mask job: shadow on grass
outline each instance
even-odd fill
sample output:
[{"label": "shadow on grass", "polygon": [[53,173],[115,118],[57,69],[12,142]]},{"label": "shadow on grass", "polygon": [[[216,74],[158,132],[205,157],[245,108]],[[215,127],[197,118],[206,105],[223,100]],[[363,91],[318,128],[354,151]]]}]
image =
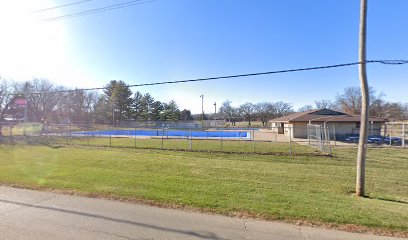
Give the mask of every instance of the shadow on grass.
[{"label": "shadow on grass", "polygon": [[40,143],[38,144],[42,145],[55,149],[63,148],[65,146],[57,145],[52,145],[52,144],[48,142],[47,142],[40,141],[36,143]]},{"label": "shadow on grass", "polygon": [[272,156],[295,157],[312,157],[327,158],[331,158],[334,156],[330,154],[319,153],[315,152],[309,153],[294,153],[292,154],[284,152],[247,152],[220,150],[198,150],[196,149],[192,150],[186,149],[166,148],[154,147],[141,147],[117,146],[111,146],[94,144],[90,145],[84,144],[76,144],[70,146],[93,147],[98,147],[116,149],[135,149],[156,150],[160,151],[179,152],[204,153],[215,154],[222,154],[248,156]]},{"label": "shadow on grass", "polygon": [[381,197],[375,197],[367,195],[365,195],[362,197],[369,199],[378,200],[390,202],[405,204],[408,204],[408,201],[398,200],[389,198]]},{"label": "shadow on grass", "polygon": [[[366,199],[377,200],[389,202],[405,204],[408,204],[408,201],[399,200],[390,198],[382,197],[376,197],[368,195],[363,195],[365,196],[361,196]],[[347,194],[352,194],[350,195],[356,196],[356,192],[351,190],[346,191]]]}]

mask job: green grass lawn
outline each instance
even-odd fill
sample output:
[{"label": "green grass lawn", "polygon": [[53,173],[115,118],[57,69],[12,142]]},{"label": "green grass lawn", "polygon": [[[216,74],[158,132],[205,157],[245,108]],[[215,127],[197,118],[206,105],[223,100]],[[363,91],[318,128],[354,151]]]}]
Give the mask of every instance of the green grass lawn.
[{"label": "green grass lawn", "polygon": [[12,130],[10,129],[11,127],[10,125],[6,125],[0,126],[0,131],[2,132],[3,136],[11,136],[9,135],[18,136],[22,136],[25,134],[29,136],[35,135],[39,135],[41,132],[43,124],[39,123],[20,123],[12,126]]},{"label": "green grass lawn", "polygon": [[367,198],[358,198],[353,195],[355,179],[355,149],[345,148],[334,149],[334,157],[296,156],[281,156],[168,151],[149,149],[117,148],[108,148],[66,145],[58,148],[26,144],[6,145],[0,146],[0,182],[6,185],[10,184],[27,187],[73,191],[86,195],[97,195],[122,199],[152,202],[180,206],[225,214],[257,216],[267,219],[302,220],[314,223],[353,224],[370,228],[403,232],[408,233],[408,151],[403,149],[369,149],[367,164]]}]

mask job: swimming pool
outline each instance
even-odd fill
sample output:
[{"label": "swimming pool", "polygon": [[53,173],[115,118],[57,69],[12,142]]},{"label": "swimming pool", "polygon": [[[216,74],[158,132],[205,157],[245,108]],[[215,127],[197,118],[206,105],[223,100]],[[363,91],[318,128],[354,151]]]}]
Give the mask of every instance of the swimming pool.
[{"label": "swimming pool", "polygon": [[226,138],[249,139],[251,133],[243,131],[199,131],[179,130],[165,130],[159,129],[155,130],[151,129],[149,130],[109,130],[91,131],[75,132],[71,133],[71,136],[92,136],[96,137],[117,136],[142,136],[159,137],[163,136],[168,137],[183,137],[188,138],[186,137],[203,138]]}]

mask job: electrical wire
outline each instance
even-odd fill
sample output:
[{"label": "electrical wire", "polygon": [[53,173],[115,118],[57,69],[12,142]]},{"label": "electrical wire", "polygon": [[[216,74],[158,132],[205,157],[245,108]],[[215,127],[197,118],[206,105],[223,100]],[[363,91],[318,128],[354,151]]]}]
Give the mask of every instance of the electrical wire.
[{"label": "electrical wire", "polygon": [[60,8],[76,5],[81,4],[87,2],[94,1],[92,0],[81,0],[83,1],[79,1],[71,3],[60,5],[52,7],[41,9],[30,12],[31,13],[36,13],[48,11],[53,10]]},{"label": "electrical wire", "polygon": [[[252,73],[233,75],[203,78],[192,79],[171,81],[155,82],[151,83],[146,83],[126,85],[131,88],[135,87],[150,86],[172,84],[186,83],[193,82],[211,81],[215,80],[236,78],[266,75],[278,74],[294,72],[309,71],[327,69],[352,66],[363,64],[369,64],[376,63],[390,65],[397,65],[408,64],[408,60],[368,60],[364,62],[355,62],[330,65],[311,67],[303,68],[299,68],[280,70],[273,71]],[[45,92],[33,92],[28,94],[40,94],[61,93],[65,93],[79,91],[90,91],[103,90],[108,88],[106,87],[94,87],[96,88],[91,88],[71,89],[55,91]],[[17,95],[15,94],[8,94],[11,95]]]},{"label": "electrical wire", "polygon": [[104,12],[117,9],[134,6],[136,5],[140,5],[154,2],[159,0],[151,0],[147,1],[139,0],[132,0],[134,1],[130,1],[122,3],[115,4],[103,7],[88,10],[80,12],[73,13],[55,17],[47,18],[39,20],[39,21],[43,22],[58,21],[82,16],[92,14]]}]

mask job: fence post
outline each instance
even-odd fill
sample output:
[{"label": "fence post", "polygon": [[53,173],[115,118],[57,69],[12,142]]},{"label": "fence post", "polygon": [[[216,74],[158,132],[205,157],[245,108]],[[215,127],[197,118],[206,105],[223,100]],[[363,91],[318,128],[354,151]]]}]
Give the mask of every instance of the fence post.
[{"label": "fence post", "polygon": [[89,130],[88,128],[86,132],[87,143],[88,147],[90,145],[89,140]]},{"label": "fence post", "polygon": [[134,131],[135,129],[134,136],[134,145],[136,149],[137,147],[137,139],[136,141],[137,135],[137,127],[135,124],[135,128]]},{"label": "fence post", "polygon": [[289,128],[289,138],[290,152],[291,157],[292,155],[292,140],[291,139],[292,135],[292,131],[291,127],[287,127]]},{"label": "fence post", "polygon": [[190,128],[190,137],[189,146],[189,150],[192,151],[192,128]]},{"label": "fence post", "polygon": [[163,151],[163,143],[164,139],[163,141],[164,128],[162,126],[162,132],[161,136],[162,134],[161,138],[162,136],[161,141],[161,148]]},{"label": "fence post", "polygon": [[68,127],[68,131],[69,133],[68,142],[70,139],[71,145],[73,145],[73,141],[71,131],[71,125],[69,122]]},{"label": "fence post", "polygon": [[255,140],[255,131],[253,128],[252,132],[252,136],[253,146],[253,153],[255,153],[255,146],[256,148],[255,143],[256,145]]},{"label": "fence post", "polygon": [[275,142],[278,142],[278,131],[276,129],[275,136]]},{"label": "fence post", "polygon": [[390,148],[392,145],[392,138],[393,130],[392,132],[393,128],[391,126],[389,137],[389,144]]},{"label": "fence post", "polygon": [[405,148],[405,123],[403,123],[402,126],[402,147]]},{"label": "fence post", "polygon": [[[221,132],[221,151],[223,151],[223,133],[224,131],[223,130],[225,129],[221,128],[222,129]],[[207,134],[207,136],[208,136],[208,135]]]},{"label": "fence post", "polygon": [[12,130],[13,127],[12,126],[14,125],[10,124],[9,127],[9,132],[10,142],[13,143],[13,139]]},{"label": "fence post", "polygon": [[[101,128],[100,130],[98,127],[98,142],[97,140],[95,145],[99,146],[97,145],[100,145],[98,143],[99,139],[103,139],[101,135],[102,135],[101,132],[103,129]],[[101,144],[103,144],[103,141],[101,141]]]},{"label": "fence post", "polygon": [[388,136],[387,135],[387,131],[388,129],[387,128],[388,126],[386,122],[384,125],[384,137]]},{"label": "fence post", "polygon": [[335,127],[335,123],[333,123],[333,132],[334,144],[336,147],[336,134]]},{"label": "fence post", "polygon": [[329,148],[329,154],[331,154],[332,153],[330,141],[330,132],[328,126],[326,129],[328,142]]},{"label": "fence post", "polygon": [[327,153],[326,147],[327,149],[327,142],[326,144],[327,139],[326,124],[327,123],[323,123],[323,134],[322,138],[323,136],[323,140],[322,142],[323,144],[322,148],[324,153]]},{"label": "fence post", "polygon": [[23,129],[23,136],[26,137],[27,137],[26,132],[26,118],[24,118]]}]

